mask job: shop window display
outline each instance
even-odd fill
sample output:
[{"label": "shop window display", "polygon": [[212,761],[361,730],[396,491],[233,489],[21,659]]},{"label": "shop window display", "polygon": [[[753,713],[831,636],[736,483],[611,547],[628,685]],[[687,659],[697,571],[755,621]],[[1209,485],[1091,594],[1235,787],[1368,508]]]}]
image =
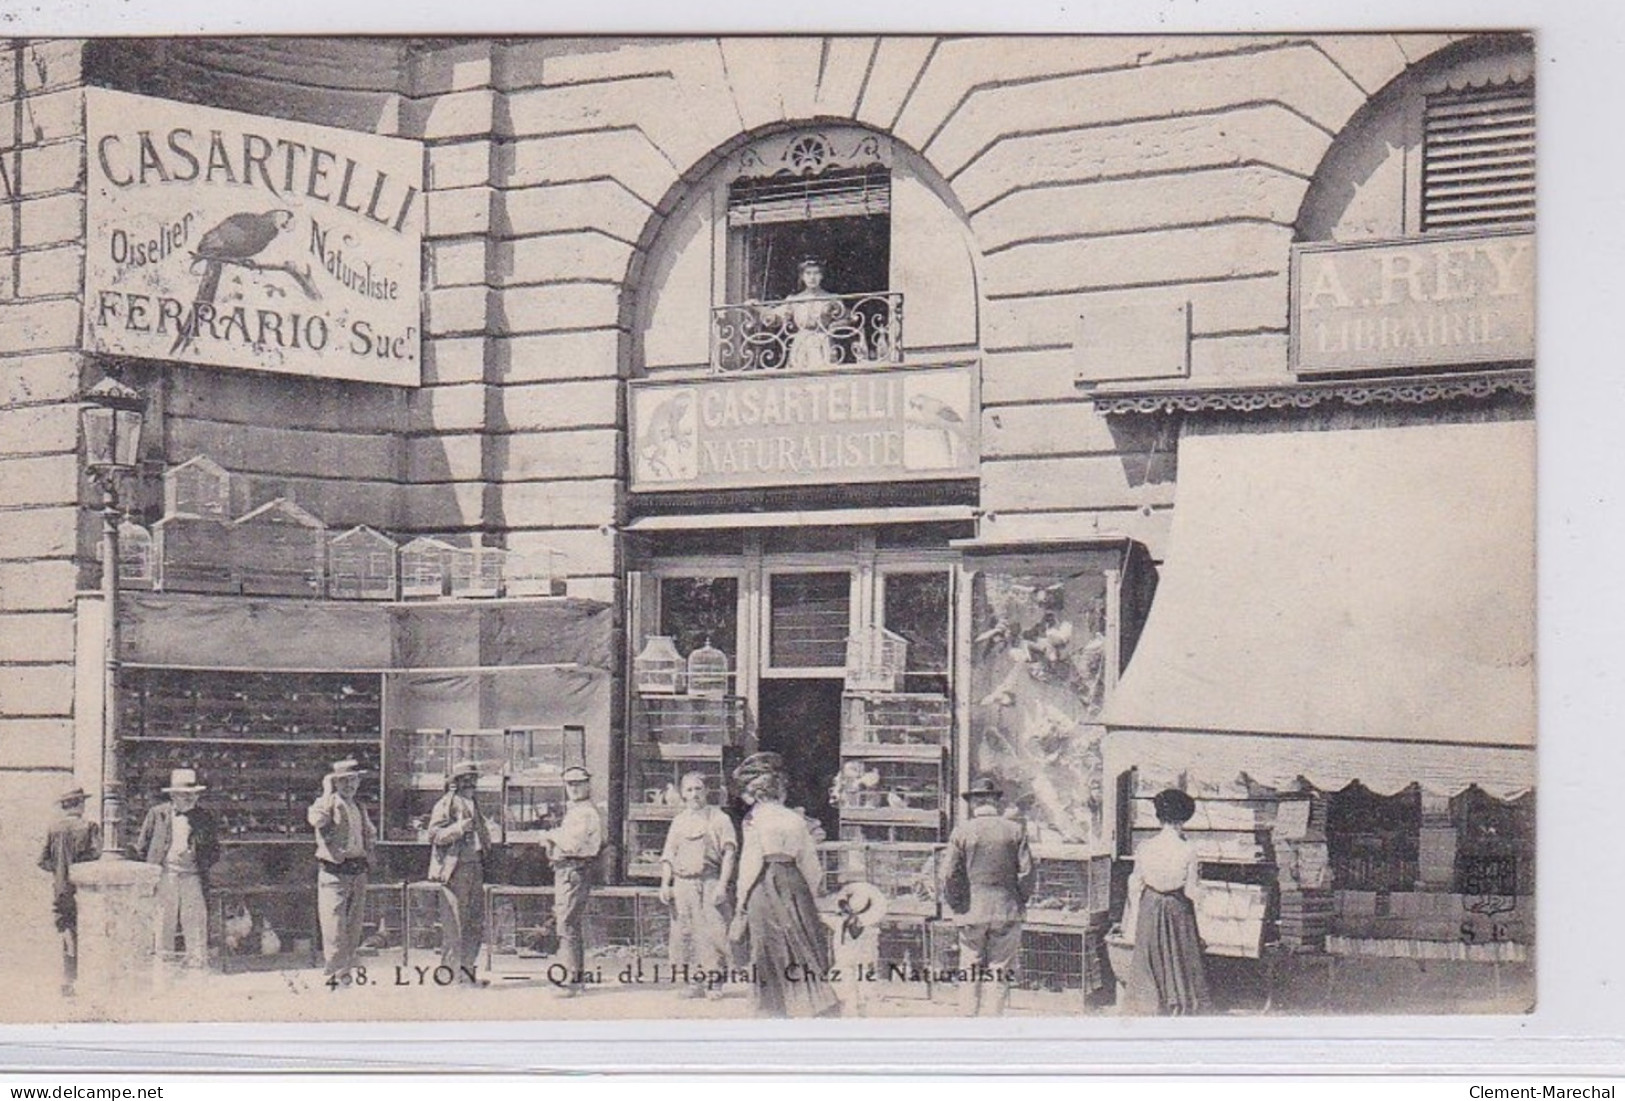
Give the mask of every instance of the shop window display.
[{"label": "shop window display", "polygon": [[1037,840],[1076,843],[1099,841],[1103,835],[1103,797],[1099,718],[1107,682],[1106,577],[1101,570],[1058,569],[1023,572],[984,569],[973,576],[970,678],[972,773],[997,777]]}]

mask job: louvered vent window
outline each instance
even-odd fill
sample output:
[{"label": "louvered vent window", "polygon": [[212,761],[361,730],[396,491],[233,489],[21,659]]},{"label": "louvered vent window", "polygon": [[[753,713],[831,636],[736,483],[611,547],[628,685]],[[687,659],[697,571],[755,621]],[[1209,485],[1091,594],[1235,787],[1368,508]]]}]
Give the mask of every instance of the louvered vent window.
[{"label": "louvered vent window", "polygon": [[1478,229],[1530,223],[1535,217],[1534,86],[1530,80],[1496,87],[1439,93],[1427,96],[1423,144],[1422,230]]}]

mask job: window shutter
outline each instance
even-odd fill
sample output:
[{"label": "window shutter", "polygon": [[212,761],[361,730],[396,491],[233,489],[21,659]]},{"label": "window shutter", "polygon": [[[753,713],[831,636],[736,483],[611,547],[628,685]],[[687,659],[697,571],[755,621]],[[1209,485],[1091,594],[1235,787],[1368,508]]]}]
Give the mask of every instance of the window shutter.
[{"label": "window shutter", "polygon": [[1526,82],[1428,95],[1424,122],[1422,184],[1422,230],[1473,229],[1522,224],[1533,221],[1535,215],[1534,82]]},{"label": "window shutter", "polygon": [[837,170],[808,178],[790,178],[740,179],[730,186],[728,220],[733,226],[885,214],[890,210],[890,174],[885,168]]}]

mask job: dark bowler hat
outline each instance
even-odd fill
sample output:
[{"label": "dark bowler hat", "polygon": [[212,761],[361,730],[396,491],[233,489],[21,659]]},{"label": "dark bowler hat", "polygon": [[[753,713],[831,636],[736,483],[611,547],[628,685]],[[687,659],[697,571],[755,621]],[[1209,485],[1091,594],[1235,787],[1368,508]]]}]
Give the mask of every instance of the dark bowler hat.
[{"label": "dark bowler hat", "polygon": [[1170,824],[1179,825],[1189,821],[1195,815],[1196,807],[1194,799],[1183,791],[1176,789],[1165,789],[1153,797],[1153,805],[1159,821]]},{"label": "dark bowler hat", "polygon": [[995,779],[990,776],[981,776],[972,781],[968,789],[961,793],[963,798],[969,799],[976,798],[1001,798],[1003,793]]}]

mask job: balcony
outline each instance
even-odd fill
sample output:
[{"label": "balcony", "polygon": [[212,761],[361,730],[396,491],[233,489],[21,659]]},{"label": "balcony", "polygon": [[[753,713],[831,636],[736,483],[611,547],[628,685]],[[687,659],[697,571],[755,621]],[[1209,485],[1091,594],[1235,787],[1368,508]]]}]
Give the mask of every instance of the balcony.
[{"label": "balcony", "polygon": [[794,297],[786,300],[723,305],[712,309],[712,364],[715,374],[738,374],[763,371],[818,369],[901,362],[903,295],[895,292]]}]

